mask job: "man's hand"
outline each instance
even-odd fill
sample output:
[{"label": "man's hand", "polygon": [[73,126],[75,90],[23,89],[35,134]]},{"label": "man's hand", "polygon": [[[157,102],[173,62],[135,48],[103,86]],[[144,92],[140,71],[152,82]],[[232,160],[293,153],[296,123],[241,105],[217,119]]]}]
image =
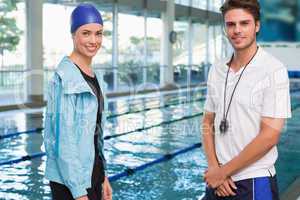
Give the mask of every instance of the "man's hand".
[{"label": "man's hand", "polygon": [[112,200],[112,190],[111,186],[107,177],[105,177],[105,179],[103,183],[103,198],[101,199],[106,200]]},{"label": "man's hand", "polygon": [[227,178],[227,176],[223,170],[224,169],[218,166],[214,166],[216,167],[211,167],[206,171],[204,175],[204,179],[208,186],[213,188],[217,188],[219,186],[224,183]]},{"label": "man's hand", "polygon": [[233,190],[233,189],[236,190],[237,188],[235,184],[232,180],[231,178],[227,178],[224,182],[224,183],[219,186],[216,190],[215,192],[216,194],[217,195],[221,197],[231,196],[235,196],[236,194]]},{"label": "man's hand", "polygon": [[82,196],[78,198],[75,199],[77,200],[89,200],[87,195],[83,196]]}]

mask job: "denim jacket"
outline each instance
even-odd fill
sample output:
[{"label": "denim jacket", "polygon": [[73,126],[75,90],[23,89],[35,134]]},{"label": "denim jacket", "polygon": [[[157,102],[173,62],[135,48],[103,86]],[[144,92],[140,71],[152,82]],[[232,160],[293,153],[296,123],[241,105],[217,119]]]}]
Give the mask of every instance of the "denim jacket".
[{"label": "denim jacket", "polygon": [[[44,141],[47,158],[46,164],[45,177],[49,180],[57,182],[66,185],[70,190],[74,198],[76,198],[87,194],[86,189],[91,187],[91,179],[95,155],[94,144],[94,133],[95,133],[98,104],[97,98],[77,67],[72,62],[68,57],[64,57],[58,66],[50,83],[47,93],[47,103],[46,114],[44,124]],[[107,109],[106,88],[102,74],[95,72],[97,78],[104,98],[104,109],[102,113],[101,125],[103,130],[105,125]],[[106,168],[106,163],[103,151],[103,135],[101,131],[98,142],[99,146],[99,155],[104,162],[104,168]]]}]

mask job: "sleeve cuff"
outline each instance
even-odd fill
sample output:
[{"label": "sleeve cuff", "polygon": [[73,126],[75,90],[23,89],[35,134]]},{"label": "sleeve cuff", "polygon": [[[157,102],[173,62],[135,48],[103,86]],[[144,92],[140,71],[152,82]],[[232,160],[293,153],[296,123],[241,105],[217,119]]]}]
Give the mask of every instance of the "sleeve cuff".
[{"label": "sleeve cuff", "polygon": [[265,112],[263,112],[260,114],[264,117],[278,118],[285,119],[291,118],[292,116],[290,112],[289,113],[281,114],[277,114]]}]

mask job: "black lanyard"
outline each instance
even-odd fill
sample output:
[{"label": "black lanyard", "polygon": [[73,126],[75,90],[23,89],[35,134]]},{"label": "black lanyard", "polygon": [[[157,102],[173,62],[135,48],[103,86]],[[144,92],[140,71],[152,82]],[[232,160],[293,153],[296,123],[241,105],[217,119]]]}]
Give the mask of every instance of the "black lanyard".
[{"label": "black lanyard", "polygon": [[225,134],[228,130],[229,126],[227,119],[228,114],[235,91],[242,76],[246,68],[253,59],[255,56],[258,50],[258,46],[255,53],[245,66],[240,75],[231,95],[228,107],[226,112],[226,94],[228,78],[229,73],[230,69],[230,66],[233,59],[233,55],[232,57],[229,64],[227,72],[225,81],[224,96],[223,116],[223,119],[222,119],[219,127],[221,134]]}]

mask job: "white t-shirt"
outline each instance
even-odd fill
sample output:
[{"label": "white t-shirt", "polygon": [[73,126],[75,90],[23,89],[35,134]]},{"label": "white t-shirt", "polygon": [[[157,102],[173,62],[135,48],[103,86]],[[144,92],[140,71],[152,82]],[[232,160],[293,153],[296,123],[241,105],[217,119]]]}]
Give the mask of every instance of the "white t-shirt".
[{"label": "white t-shirt", "polygon": [[[225,134],[221,134],[219,128],[220,123],[223,118],[224,94],[225,81],[228,68],[227,63],[230,61],[231,57],[226,58],[214,64],[209,71],[207,86],[207,96],[204,108],[206,111],[215,113],[215,119],[214,123],[215,129],[215,145],[217,157],[220,163],[224,164],[230,161],[236,156],[259,134],[260,128],[261,117],[284,118],[291,118],[291,110],[289,88],[289,82],[287,70],[281,62],[259,47],[255,56],[246,68],[241,78],[234,94],[227,118],[229,125],[229,129]],[[276,145],[265,155],[260,159],[232,176],[234,181],[243,180],[249,178],[268,176],[275,174],[274,164],[278,156]],[[230,98],[234,87],[243,69],[242,67],[237,73],[230,69],[228,77],[226,95],[226,111],[227,111]]]}]

